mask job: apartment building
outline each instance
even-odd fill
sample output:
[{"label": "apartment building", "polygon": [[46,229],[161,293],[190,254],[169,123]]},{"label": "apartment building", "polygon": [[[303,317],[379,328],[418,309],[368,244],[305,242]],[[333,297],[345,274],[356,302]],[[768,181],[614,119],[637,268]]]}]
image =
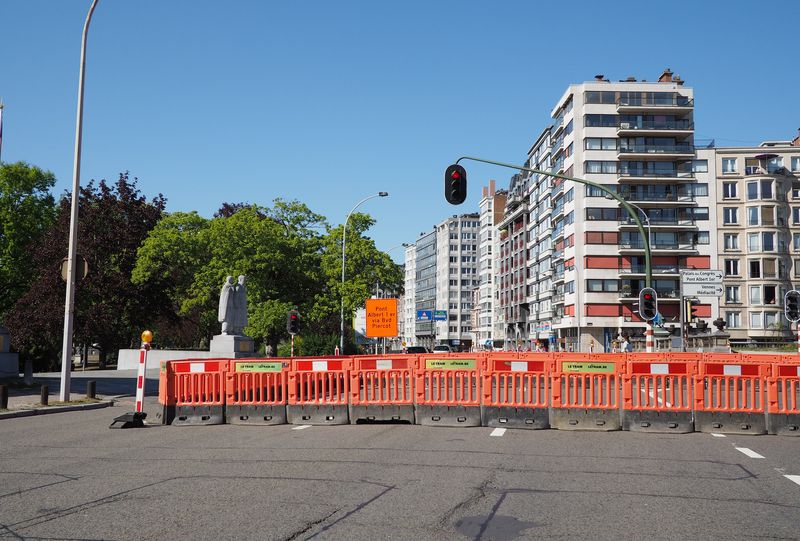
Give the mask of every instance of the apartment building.
[{"label": "apartment building", "polygon": [[498,257],[499,237],[496,232],[498,223],[502,220],[505,208],[507,192],[505,190],[497,191],[494,180],[490,180],[488,186],[483,187],[482,197],[479,204],[479,215],[480,227],[478,235],[478,285],[473,292],[473,306],[471,322],[476,346],[480,349],[502,348],[504,343],[503,320],[497,299],[498,295],[496,285],[499,275],[497,271],[501,262]]},{"label": "apartment building", "polygon": [[[713,150],[697,153],[694,137],[694,92],[667,69],[652,83],[631,78],[613,83],[601,75],[593,81],[569,86],[552,110],[553,125],[545,129],[529,151],[527,164],[534,168],[590,180],[620,194],[635,208],[646,225],[652,253],[653,285],[659,293],[659,309],[668,328],[679,323],[679,270],[684,269],[710,269],[717,265],[717,244],[710,233],[716,230],[716,217]],[[646,325],[638,316],[635,303],[645,282],[644,241],[634,221],[620,205],[598,188],[524,172],[511,178],[505,216],[501,224],[501,266],[500,297],[506,318],[506,334],[512,349],[537,344],[569,350],[605,351],[619,332],[642,338]],[[714,299],[701,299],[694,311],[702,318],[716,318],[718,310]]]},{"label": "apartment building", "polygon": [[404,248],[404,293],[401,306],[402,331],[400,333],[401,342],[406,346],[411,345],[416,345],[415,321],[416,307],[416,246],[407,244]]},{"label": "apartment building", "polygon": [[800,287],[800,134],[792,141],[769,141],[755,147],[715,148],[714,163],[716,169],[717,213],[721,218],[717,238],[718,268],[724,272],[724,296],[721,300],[721,311],[733,344],[747,342],[792,341],[795,335],[784,315],[783,308],[784,295],[787,290]]},{"label": "apartment building", "polygon": [[432,314],[436,307],[437,244],[436,230],[425,233],[422,233],[413,247],[415,248],[415,297],[415,311],[414,336],[415,345],[430,347],[435,344],[435,329],[432,317],[423,320],[418,316],[425,313]]}]

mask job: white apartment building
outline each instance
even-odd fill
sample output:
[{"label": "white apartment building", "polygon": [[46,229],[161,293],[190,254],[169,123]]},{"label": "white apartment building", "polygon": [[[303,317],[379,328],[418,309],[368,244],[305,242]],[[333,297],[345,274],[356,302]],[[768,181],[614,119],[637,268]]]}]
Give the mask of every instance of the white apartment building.
[{"label": "white apartment building", "polygon": [[402,298],[401,314],[402,322],[402,331],[400,335],[403,346],[416,345],[415,324],[415,315],[416,311],[415,304],[416,280],[416,247],[413,245],[404,246],[404,294]]},{"label": "white apartment building", "polygon": [[[613,83],[599,75],[594,81],[569,86],[552,111],[553,125],[543,131],[529,152],[528,166],[587,180],[609,187],[639,209],[640,217],[649,224],[654,286],[659,295],[659,309],[667,327],[679,325],[679,269],[714,269],[717,263],[716,214],[713,158],[696,156],[693,119],[694,105],[692,89],[686,86],[667,69],[655,83],[630,79]],[[506,315],[507,349],[533,347],[535,341],[565,350],[605,351],[619,332],[641,338],[646,327],[633,306],[645,281],[644,244],[636,225],[616,201],[605,197],[601,190],[570,181],[549,180],[527,173],[512,177],[504,220],[501,224],[501,303]],[[701,299],[696,309],[700,317],[714,319],[718,314],[716,299]]]},{"label": "white apartment building", "polygon": [[499,249],[499,235],[497,235],[497,225],[502,219],[505,207],[507,191],[495,191],[495,180],[489,180],[489,187],[483,187],[482,197],[479,205],[480,227],[478,237],[478,286],[474,292],[472,325],[476,349],[502,348],[504,343],[504,327],[499,306],[496,283],[500,274],[496,272],[500,262],[496,255]]},{"label": "white apartment building", "polygon": [[719,254],[717,268],[723,270],[725,295],[721,300],[721,311],[733,344],[752,342],[784,342],[796,339],[795,331],[785,317],[783,303],[785,291],[800,288],[800,134],[792,141],[767,141],[756,147],[716,148],[713,159],[716,167],[717,211],[720,218],[717,246]]}]

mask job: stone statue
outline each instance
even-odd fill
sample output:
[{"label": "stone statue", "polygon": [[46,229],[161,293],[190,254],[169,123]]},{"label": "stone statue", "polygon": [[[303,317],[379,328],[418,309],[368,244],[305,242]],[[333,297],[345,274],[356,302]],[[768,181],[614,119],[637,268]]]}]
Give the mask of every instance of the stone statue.
[{"label": "stone statue", "polygon": [[222,323],[222,327],[221,334],[226,335],[236,334],[234,331],[236,307],[235,306],[236,286],[234,286],[232,276],[227,276],[222,288],[220,295],[218,314],[218,321]]},{"label": "stone statue", "polygon": [[245,284],[247,276],[241,275],[238,278],[238,283],[235,287],[235,292],[233,296],[234,317],[233,318],[233,333],[236,335],[244,335],[243,330],[248,324],[247,291]]}]

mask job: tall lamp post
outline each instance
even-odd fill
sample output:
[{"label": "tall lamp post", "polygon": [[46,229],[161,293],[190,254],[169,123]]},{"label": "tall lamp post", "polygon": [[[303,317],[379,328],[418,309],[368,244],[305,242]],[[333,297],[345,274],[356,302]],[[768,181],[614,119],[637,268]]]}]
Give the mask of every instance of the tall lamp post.
[{"label": "tall lamp post", "polygon": [[342,288],[341,297],[340,320],[340,354],[344,354],[344,295],[345,273],[346,251],[346,234],[347,224],[350,217],[360,205],[369,200],[378,197],[386,197],[390,194],[382,191],[364,198],[355,205],[347,215],[346,219],[343,226],[342,241],[342,265],[341,282]]},{"label": "tall lamp post", "polygon": [[81,55],[79,77],[77,114],[76,123],[73,176],[67,269],[65,309],[63,335],[60,393],[59,397],[62,402],[70,401],[70,372],[72,361],[73,326],[76,260],[80,179],[80,170],[82,135],[85,68],[86,49],[89,25],[96,6],[99,0],[93,0],[86,18],[82,35]]}]

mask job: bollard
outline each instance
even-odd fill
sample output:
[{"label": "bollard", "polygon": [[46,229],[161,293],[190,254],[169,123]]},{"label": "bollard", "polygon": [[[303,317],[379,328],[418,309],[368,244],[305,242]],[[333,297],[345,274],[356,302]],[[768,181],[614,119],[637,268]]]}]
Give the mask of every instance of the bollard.
[{"label": "bollard", "polygon": [[87,381],[86,394],[86,398],[90,399],[94,399],[96,394],[96,381],[92,380],[88,380],[90,381]]},{"label": "bollard", "polygon": [[24,377],[24,385],[32,385],[33,381],[33,364],[31,360],[25,360]]},{"label": "bollard", "polygon": [[0,385],[0,410],[8,409],[8,387],[5,385]]},{"label": "bollard", "polygon": [[46,384],[41,386],[41,391],[40,404],[43,406],[47,406],[49,401],[49,388]]}]

